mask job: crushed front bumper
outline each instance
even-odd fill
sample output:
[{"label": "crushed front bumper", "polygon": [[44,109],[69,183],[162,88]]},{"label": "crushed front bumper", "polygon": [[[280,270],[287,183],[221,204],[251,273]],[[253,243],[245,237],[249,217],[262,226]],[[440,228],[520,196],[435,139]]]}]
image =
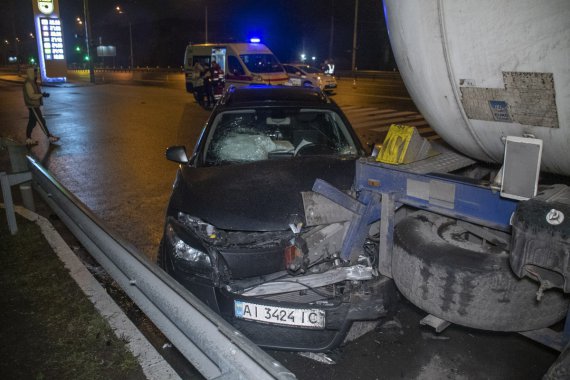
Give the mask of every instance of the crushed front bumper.
[{"label": "crushed front bumper", "polygon": [[[214,287],[210,280],[179,271],[174,268],[172,276],[211,308],[218,313],[255,343],[261,346],[274,349],[297,351],[311,351],[318,352],[332,350],[343,342],[354,321],[365,320],[374,320],[385,315],[393,302],[396,292],[393,281],[386,277],[382,277],[367,281],[366,292],[352,292],[340,302],[316,302],[306,303],[296,302],[293,297],[289,300],[278,300],[265,297],[246,297],[228,290],[228,287]],[[286,326],[242,319],[236,316],[235,307],[236,301],[239,301],[272,307],[319,310],[324,314],[325,321],[324,328],[311,328],[292,326]]]}]

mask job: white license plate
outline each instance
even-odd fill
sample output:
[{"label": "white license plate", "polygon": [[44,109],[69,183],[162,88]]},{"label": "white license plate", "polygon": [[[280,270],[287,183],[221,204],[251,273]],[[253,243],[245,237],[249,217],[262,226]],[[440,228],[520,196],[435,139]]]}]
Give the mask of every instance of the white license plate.
[{"label": "white license plate", "polygon": [[303,309],[291,308],[263,305],[236,300],[234,302],[235,317],[244,319],[275,324],[320,329],[324,329],[325,325],[325,311],[317,309]]}]

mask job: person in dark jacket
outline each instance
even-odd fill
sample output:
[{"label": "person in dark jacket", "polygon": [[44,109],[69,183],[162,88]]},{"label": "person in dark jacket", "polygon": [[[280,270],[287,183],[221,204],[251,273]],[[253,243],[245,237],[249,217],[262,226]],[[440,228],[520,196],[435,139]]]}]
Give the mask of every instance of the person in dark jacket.
[{"label": "person in dark jacket", "polygon": [[204,78],[204,87],[206,98],[206,103],[205,107],[207,108],[211,108],[213,107],[215,103],[214,92],[214,88],[213,75],[212,68],[207,66],[204,75],[203,80]]},{"label": "person in dark jacket", "polygon": [[60,138],[51,134],[47,128],[46,123],[41,111],[41,107],[43,104],[43,97],[49,97],[48,93],[42,93],[37,82],[37,69],[33,68],[28,68],[26,72],[27,74],[23,89],[23,93],[25,104],[28,109],[29,117],[26,133],[26,145],[30,146],[38,144],[38,141],[32,138],[32,131],[36,124],[38,123],[43,131],[47,136],[50,143],[58,142]]}]

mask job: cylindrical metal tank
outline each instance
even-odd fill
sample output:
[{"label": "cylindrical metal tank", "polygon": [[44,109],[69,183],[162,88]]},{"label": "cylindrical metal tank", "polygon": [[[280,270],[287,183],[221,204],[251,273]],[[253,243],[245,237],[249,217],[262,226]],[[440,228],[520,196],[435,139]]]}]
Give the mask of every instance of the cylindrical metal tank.
[{"label": "cylindrical metal tank", "polygon": [[419,110],[432,127],[443,139],[460,152],[479,160],[502,163],[504,147],[502,137],[530,135],[543,140],[542,170],[570,176],[570,0],[385,0],[384,5],[391,43],[400,72],[408,90]]}]

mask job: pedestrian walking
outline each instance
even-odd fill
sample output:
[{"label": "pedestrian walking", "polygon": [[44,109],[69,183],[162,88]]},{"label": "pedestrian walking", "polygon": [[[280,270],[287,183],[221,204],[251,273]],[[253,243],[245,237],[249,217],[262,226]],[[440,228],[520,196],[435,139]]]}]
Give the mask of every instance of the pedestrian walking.
[{"label": "pedestrian walking", "polygon": [[42,130],[48,138],[49,142],[52,143],[58,142],[60,138],[51,134],[48,129],[44,118],[41,111],[41,107],[43,104],[43,98],[49,97],[49,94],[45,92],[42,93],[37,82],[37,68],[28,68],[26,72],[27,76],[24,83],[23,92],[25,104],[28,109],[29,115],[29,119],[26,131],[26,145],[30,146],[35,145],[39,142],[32,138],[32,131],[36,124],[39,124]]}]

